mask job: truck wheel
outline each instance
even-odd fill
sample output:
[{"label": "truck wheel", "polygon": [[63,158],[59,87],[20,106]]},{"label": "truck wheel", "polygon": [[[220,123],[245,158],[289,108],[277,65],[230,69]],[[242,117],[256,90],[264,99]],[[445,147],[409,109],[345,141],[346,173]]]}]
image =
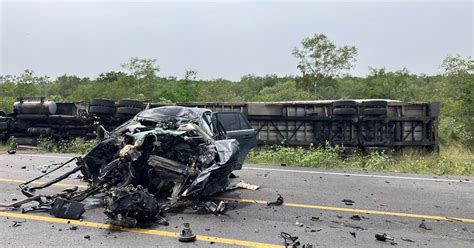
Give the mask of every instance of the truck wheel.
[{"label": "truck wheel", "polygon": [[357,114],[357,110],[353,108],[336,108],[333,110],[333,114],[336,115],[355,115]]},{"label": "truck wheel", "polygon": [[361,104],[365,107],[379,108],[383,108],[387,107],[387,101],[375,100],[371,101],[365,101]]},{"label": "truck wheel", "polygon": [[118,101],[117,106],[118,107],[132,107],[136,108],[143,109],[144,105],[143,102],[136,100],[125,99]]},{"label": "truck wheel", "polygon": [[348,100],[342,100],[338,101],[334,101],[333,103],[333,107],[355,107],[356,105],[356,101]]},{"label": "truck wheel", "polygon": [[386,115],[387,113],[387,109],[385,108],[368,108],[364,109],[364,111],[365,115],[374,116]]},{"label": "truck wheel", "polygon": [[101,106],[105,107],[114,108],[115,106],[115,102],[111,100],[107,99],[103,99],[97,98],[98,99],[93,99],[91,100],[89,105],[92,106]]},{"label": "truck wheel", "polygon": [[141,109],[133,107],[118,107],[117,110],[117,114],[135,115],[138,114],[141,110]]},{"label": "truck wheel", "polygon": [[8,128],[8,123],[6,122],[0,122],[0,130],[7,130]]},{"label": "truck wheel", "polygon": [[94,114],[98,114],[113,115],[115,110],[114,108],[102,106],[89,106],[89,113]]}]

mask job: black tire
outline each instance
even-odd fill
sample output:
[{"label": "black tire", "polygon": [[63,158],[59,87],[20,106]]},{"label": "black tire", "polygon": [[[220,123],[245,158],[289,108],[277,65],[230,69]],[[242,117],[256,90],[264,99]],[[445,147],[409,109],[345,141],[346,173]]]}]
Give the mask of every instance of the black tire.
[{"label": "black tire", "polygon": [[7,130],[8,128],[8,123],[6,122],[0,122],[0,130]]},{"label": "black tire", "polygon": [[334,101],[333,103],[333,107],[355,107],[357,103],[355,102],[357,101],[347,100],[341,100],[339,101]]},{"label": "black tire", "polygon": [[333,109],[333,114],[336,115],[355,115],[357,114],[357,110],[353,108],[337,108]]},{"label": "black tire", "polygon": [[134,115],[126,114],[116,114],[116,118],[117,118],[121,121],[126,121],[134,117]]},{"label": "black tire", "polygon": [[94,114],[112,115],[114,114],[115,110],[115,108],[108,107],[102,106],[89,106],[89,113]]},{"label": "black tire", "polygon": [[143,102],[136,100],[125,99],[118,101],[117,106],[118,107],[132,107],[136,108],[143,109],[144,105]]},{"label": "black tire", "polygon": [[133,107],[118,107],[117,110],[117,114],[126,115],[134,115],[138,114],[141,110],[141,109]]},{"label": "black tire", "polygon": [[364,114],[367,116],[377,116],[386,115],[387,113],[387,109],[385,108],[367,108],[365,109],[364,110]]},{"label": "black tire", "polygon": [[115,102],[111,100],[107,99],[92,99],[90,102],[90,106],[101,106],[105,107],[114,108],[115,106]]},{"label": "black tire", "polygon": [[365,107],[379,108],[383,108],[387,107],[387,101],[375,100],[371,101],[365,101],[361,104]]}]

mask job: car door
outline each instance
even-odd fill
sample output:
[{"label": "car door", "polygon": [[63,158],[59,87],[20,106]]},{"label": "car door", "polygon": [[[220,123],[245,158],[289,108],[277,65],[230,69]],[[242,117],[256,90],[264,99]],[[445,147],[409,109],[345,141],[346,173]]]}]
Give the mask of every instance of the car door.
[{"label": "car door", "polygon": [[256,138],[256,132],[251,126],[249,122],[243,113],[239,112],[219,112],[214,114],[217,119],[222,125],[226,131],[228,137],[235,139],[239,142],[240,151],[241,153],[239,157],[238,163],[240,167],[241,167],[247,155],[251,149],[257,145]]}]

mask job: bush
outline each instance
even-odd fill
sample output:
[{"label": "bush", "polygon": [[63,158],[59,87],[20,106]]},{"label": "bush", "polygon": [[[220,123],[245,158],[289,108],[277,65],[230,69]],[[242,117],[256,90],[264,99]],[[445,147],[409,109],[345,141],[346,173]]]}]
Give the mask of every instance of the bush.
[{"label": "bush", "polygon": [[84,154],[88,152],[98,144],[99,140],[90,140],[86,141],[81,138],[76,138],[72,140],[62,140],[57,142],[52,139],[48,138],[38,138],[38,146],[44,151],[50,152],[69,153],[73,153]]},{"label": "bush", "polygon": [[366,156],[359,153],[353,154],[344,158],[340,156],[340,148],[313,148],[305,149],[301,147],[277,147],[263,148],[250,152],[246,162],[265,164],[297,166],[321,168],[344,169],[384,171],[410,173],[418,173],[442,175],[474,175],[474,153],[466,147],[452,145],[441,149],[441,154],[427,154],[414,151],[395,156],[389,156],[383,153],[374,153]]}]

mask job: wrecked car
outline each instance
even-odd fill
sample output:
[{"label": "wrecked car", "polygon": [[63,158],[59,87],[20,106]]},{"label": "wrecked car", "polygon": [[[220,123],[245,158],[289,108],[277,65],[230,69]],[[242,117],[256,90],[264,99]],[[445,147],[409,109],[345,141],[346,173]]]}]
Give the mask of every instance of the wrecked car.
[{"label": "wrecked car", "polygon": [[[176,106],[165,106],[145,110],[109,133],[102,127],[98,127],[98,135],[101,139],[100,143],[84,156],[72,159],[58,167],[19,186],[28,199],[9,205],[11,207],[18,207],[30,201],[39,203],[23,211],[45,210],[56,216],[66,218],[78,218],[84,211],[82,201],[90,195],[102,195],[106,214],[115,225],[134,226],[140,222],[155,222],[160,220],[163,213],[179,209],[183,207],[200,205],[213,211],[222,210],[222,206],[209,206],[210,203],[202,201],[207,197],[225,190],[229,185],[229,175],[235,170],[241,169],[248,152],[256,145],[255,132],[242,113],[213,113],[207,109]],[[83,190],[72,188],[53,195],[37,195],[36,191],[47,187],[66,178],[79,171],[83,174],[83,179],[89,183],[89,187]],[[52,172],[75,160],[77,166],[58,177],[42,185],[31,187],[30,183]],[[240,122],[241,129],[236,128],[236,121]]]}]

